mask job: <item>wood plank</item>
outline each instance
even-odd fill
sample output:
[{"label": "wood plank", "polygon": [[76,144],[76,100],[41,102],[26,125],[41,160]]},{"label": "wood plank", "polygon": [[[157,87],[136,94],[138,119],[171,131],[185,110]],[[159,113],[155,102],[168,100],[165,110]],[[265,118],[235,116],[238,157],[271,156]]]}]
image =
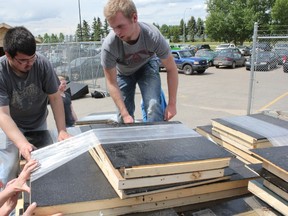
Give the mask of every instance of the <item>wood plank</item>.
[{"label": "wood plank", "polygon": [[187,162],[183,162],[164,164],[157,165],[157,164],[149,166],[138,166],[130,168],[125,168],[124,171],[123,176],[125,179],[134,178],[144,177],[149,176],[153,176],[166,175],[178,173],[185,173],[194,171],[211,170],[227,167],[229,166],[230,158],[217,158],[219,159],[214,159],[197,161]]},{"label": "wood plank", "polygon": [[[253,134],[255,136],[250,135],[249,131],[245,129],[243,133],[243,129],[239,127],[237,127],[233,125],[232,124],[220,119],[213,119],[211,120],[213,128],[217,128],[227,132],[228,133],[232,134],[237,137],[241,137],[241,138],[249,143],[253,144],[264,140],[265,142],[266,140],[266,138],[259,135]],[[255,137],[256,135],[256,139]]]},{"label": "wood plank", "polygon": [[248,190],[261,199],[278,211],[283,214],[286,215],[287,215],[288,209],[288,202],[283,199],[279,196],[274,193],[270,190],[263,186],[263,182],[259,180],[251,180],[248,185]]},{"label": "wood plank", "polygon": [[[180,197],[173,199],[168,199],[159,201],[155,200],[151,200],[150,202],[146,202],[138,204],[128,204],[116,207],[111,207],[107,208],[102,202],[102,206],[97,203],[99,202],[81,203],[70,204],[64,205],[50,206],[39,208],[37,208],[34,215],[37,216],[49,215],[54,214],[58,212],[62,212],[66,215],[75,216],[84,216],[105,215],[109,216],[122,215],[130,213],[143,212],[152,211],[162,209],[173,208],[179,206],[210,201],[213,200],[221,199],[243,195],[248,193],[246,186],[241,188],[232,189],[228,190],[224,190],[207,194],[192,195],[187,197]],[[120,201],[127,201],[127,199]]]},{"label": "wood plank", "polygon": [[281,146],[277,147],[276,146],[272,147],[263,149],[255,149],[251,150],[255,155],[263,160],[263,167],[272,173],[281,178],[285,181],[287,182],[288,180],[288,146]]},{"label": "wood plank", "polygon": [[273,146],[268,140],[260,142],[253,143],[249,143],[241,138],[241,137],[234,136],[234,135],[224,131],[218,128],[212,128],[212,134],[217,137],[220,138],[225,141],[238,147],[238,149],[241,145],[241,149],[242,149],[247,152],[249,152],[249,149],[260,148],[272,147]]},{"label": "wood plank", "polygon": [[281,197],[287,201],[288,201],[288,193],[283,190],[282,191],[279,187],[264,179],[263,184],[266,187],[276,194]]}]

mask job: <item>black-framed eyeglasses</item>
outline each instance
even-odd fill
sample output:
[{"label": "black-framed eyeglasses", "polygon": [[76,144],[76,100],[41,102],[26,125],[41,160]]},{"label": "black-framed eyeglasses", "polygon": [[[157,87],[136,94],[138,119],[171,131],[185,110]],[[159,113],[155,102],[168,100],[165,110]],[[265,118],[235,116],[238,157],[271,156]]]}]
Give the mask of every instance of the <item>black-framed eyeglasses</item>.
[{"label": "black-framed eyeglasses", "polygon": [[37,59],[37,55],[35,53],[31,58],[27,59],[17,59],[15,56],[14,58],[18,63],[22,65],[23,64],[28,64],[33,62]]}]

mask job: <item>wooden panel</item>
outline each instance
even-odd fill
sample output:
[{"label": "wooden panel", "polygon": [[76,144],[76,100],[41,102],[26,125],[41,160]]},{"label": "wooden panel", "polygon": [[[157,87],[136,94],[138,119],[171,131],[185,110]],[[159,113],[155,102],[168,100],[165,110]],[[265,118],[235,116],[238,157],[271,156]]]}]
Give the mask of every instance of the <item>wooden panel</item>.
[{"label": "wooden panel", "polygon": [[255,149],[251,150],[254,154],[263,159],[263,167],[277,176],[281,178],[287,182],[288,180],[288,146],[281,146],[279,147],[274,147],[262,149]]},{"label": "wooden panel", "polygon": [[240,159],[242,160],[247,164],[261,163],[263,161],[261,161],[253,156],[251,151],[247,149],[242,147],[241,145],[234,143],[234,145],[233,145],[230,143],[226,142],[221,139],[217,137],[212,134],[212,125],[207,125],[205,126],[200,126],[196,128],[196,131],[200,134],[206,137],[231,152]]},{"label": "wooden panel", "polygon": [[164,140],[160,140],[123,143],[119,143],[103,145],[102,146],[107,156],[113,165],[115,169],[124,168],[122,167],[129,168],[135,166],[145,165],[162,164],[190,161],[204,160],[211,159],[229,157],[233,157],[233,155],[224,149],[216,145],[207,139],[203,137],[191,137],[189,138],[184,138]]}]

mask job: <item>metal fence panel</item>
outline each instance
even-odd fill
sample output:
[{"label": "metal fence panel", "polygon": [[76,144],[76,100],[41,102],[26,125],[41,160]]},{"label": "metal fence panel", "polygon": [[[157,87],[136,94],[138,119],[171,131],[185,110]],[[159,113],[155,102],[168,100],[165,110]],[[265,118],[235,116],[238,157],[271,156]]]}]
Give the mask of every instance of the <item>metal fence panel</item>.
[{"label": "metal fence panel", "polygon": [[[286,74],[288,71],[288,35],[263,35],[259,34],[257,22],[254,27],[254,34],[252,48],[252,54],[246,63],[246,70],[250,71],[250,94],[247,112],[247,114],[256,113],[260,111],[269,110],[287,110],[287,98],[285,101],[283,96],[288,95],[287,89],[287,85],[278,85],[276,90],[275,87],[275,81],[280,83],[284,79],[288,79],[288,74]],[[265,95],[263,93],[264,87],[269,93]],[[256,109],[252,109],[255,104],[257,104]]]},{"label": "metal fence panel", "polygon": [[61,75],[69,79],[70,81],[87,84],[90,88],[97,89],[101,89],[107,91],[105,78],[103,70],[100,59],[101,46],[101,42],[71,42],[69,43],[59,43],[41,44],[37,44],[37,52],[41,53],[49,59],[52,64],[55,71],[57,75]]}]

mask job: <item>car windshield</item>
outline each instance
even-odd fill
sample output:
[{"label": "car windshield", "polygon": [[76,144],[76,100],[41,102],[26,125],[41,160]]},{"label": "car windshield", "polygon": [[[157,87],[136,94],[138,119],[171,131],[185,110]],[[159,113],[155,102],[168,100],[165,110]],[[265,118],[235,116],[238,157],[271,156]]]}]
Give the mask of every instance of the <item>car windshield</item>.
[{"label": "car windshield", "polygon": [[213,57],[213,53],[209,51],[203,51],[205,50],[201,51],[197,51],[195,55],[197,57]]},{"label": "car windshield", "polygon": [[181,57],[184,58],[189,58],[194,56],[190,53],[192,52],[186,51],[183,51],[179,52]]}]

